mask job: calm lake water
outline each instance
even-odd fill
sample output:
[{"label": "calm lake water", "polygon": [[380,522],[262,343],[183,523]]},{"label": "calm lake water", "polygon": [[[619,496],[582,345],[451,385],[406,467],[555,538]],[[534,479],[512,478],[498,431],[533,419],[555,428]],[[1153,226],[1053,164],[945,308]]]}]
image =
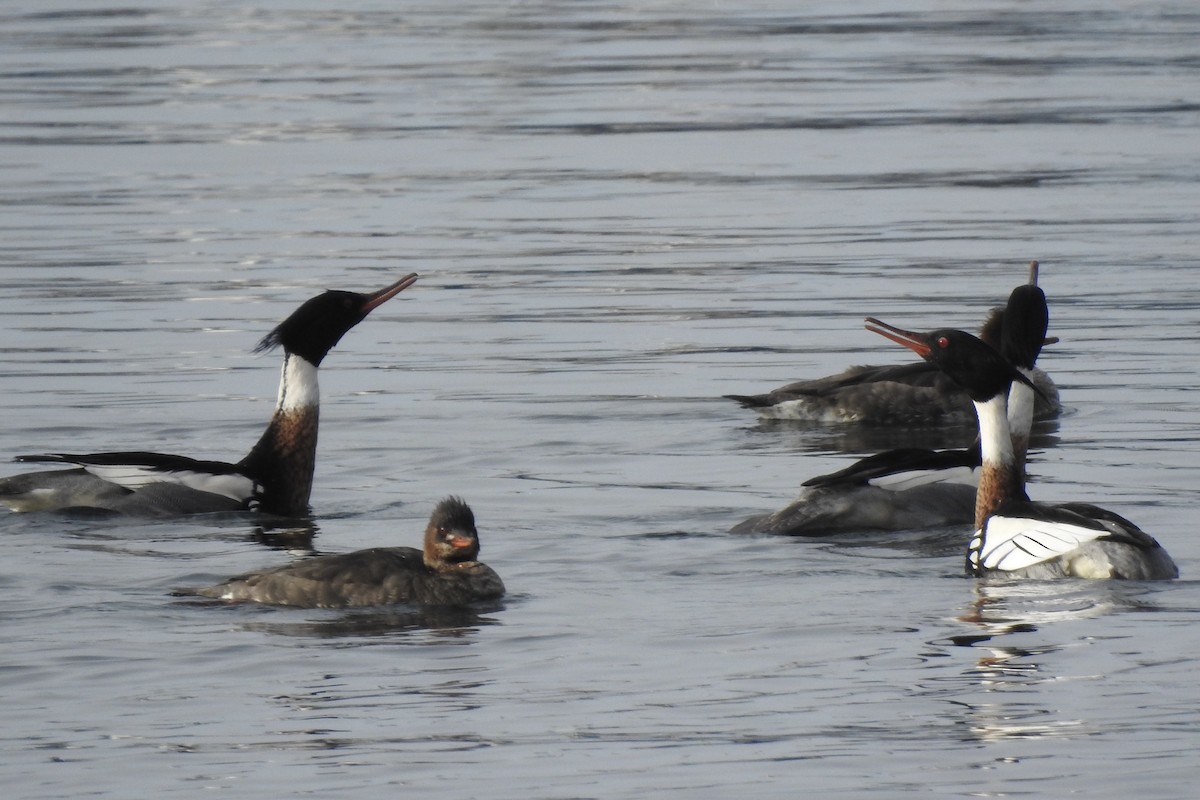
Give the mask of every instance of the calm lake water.
[{"label": "calm lake water", "polygon": [[[319,551],[415,543],[436,500],[456,492],[475,507],[487,560],[510,587],[505,608],[482,615],[312,611],[191,604],[169,592],[294,557],[247,518],[136,521],[2,513],[0,777],[7,797],[309,797],[644,798],[981,796],[1190,798],[1200,766],[1200,538],[1196,537],[1200,304],[1200,11],[1193,2],[740,3],[478,2],[17,2],[0,9],[0,417],[0,454],[145,448],[236,461],[255,440],[273,406],[279,358],[250,353],[259,338],[302,301],[326,287],[371,290],[415,270],[422,280],[348,335],[323,368],[323,429],[313,502]],[[1028,260],[1039,259],[1058,343],[1040,362],[1057,379],[1069,413],[1041,431],[1030,492],[1039,499],[1096,501],[1136,520],[1172,552],[1184,576],[1171,584],[985,583],[961,576],[965,529],[859,535],[811,541],[728,535],[740,519],[787,504],[803,480],[900,441],[959,442],[964,431],[874,432],[761,423],[719,395],[757,392],[859,363],[903,363],[907,353],[862,329],[867,313],[909,328],[972,327],[1023,278]]]}]

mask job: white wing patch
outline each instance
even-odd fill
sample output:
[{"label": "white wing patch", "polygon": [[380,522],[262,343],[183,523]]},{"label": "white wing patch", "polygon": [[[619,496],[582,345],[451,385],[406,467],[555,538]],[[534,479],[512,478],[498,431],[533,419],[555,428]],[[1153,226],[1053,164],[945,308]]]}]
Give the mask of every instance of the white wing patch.
[{"label": "white wing patch", "polygon": [[869,480],[870,485],[891,491],[902,491],[919,486],[943,483],[949,483],[978,486],[978,471],[965,466],[942,469],[928,470],[914,470],[889,474]]},{"label": "white wing patch", "polygon": [[133,464],[111,465],[81,464],[86,471],[100,478],[132,491],[157,483],[180,485],[194,490],[226,497],[241,502],[253,496],[256,484],[249,478],[237,473],[217,474],[185,470],[164,471],[148,466]]},{"label": "white wing patch", "polygon": [[987,570],[1010,571],[1021,569],[1066,555],[1083,544],[1105,536],[1108,532],[1070,524],[1018,517],[992,517],[987,520],[982,530],[976,532],[970,548],[972,561],[977,568]]}]

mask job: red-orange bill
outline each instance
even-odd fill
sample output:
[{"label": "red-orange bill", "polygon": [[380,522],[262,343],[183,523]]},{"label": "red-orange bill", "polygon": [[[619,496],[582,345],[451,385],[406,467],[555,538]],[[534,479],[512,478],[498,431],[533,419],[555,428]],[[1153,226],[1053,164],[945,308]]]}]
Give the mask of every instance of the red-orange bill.
[{"label": "red-orange bill", "polygon": [[869,323],[865,327],[869,330],[885,337],[914,351],[924,359],[932,352],[929,344],[925,342],[923,335],[897,328],[872,317],[868,317],[865,322]]},{"label": "red-orange bill", "polygon": [[418,273],[410,273],[396,282],[370,295],[368,300],[364,306],[364,313],[368,313],[376,308],[402,291],[408,288],[415,283],[418,277]]}]

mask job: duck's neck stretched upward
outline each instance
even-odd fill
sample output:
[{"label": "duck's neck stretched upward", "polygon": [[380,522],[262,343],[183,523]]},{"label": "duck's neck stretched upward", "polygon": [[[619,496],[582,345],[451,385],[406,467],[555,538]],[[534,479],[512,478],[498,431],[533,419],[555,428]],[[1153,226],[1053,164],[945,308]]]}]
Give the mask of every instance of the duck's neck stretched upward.
[{"label": "duck's neck stretched upward", "polygon": [[1002,393],[986,401],[975,401],[979,423],[982,463],[976,501],[976,528],[980,528],[986,519],[994,513],[1005,500],[1023,494],[1023,483],[1014,454],[1014,447],[1008,423],[1006,395]]},{"label": "duck's neck stretched upward", "polygon": [[285,413],[311,407],[316,409],[319,405],[318,368],[303,357],[289,353],[285,355],[282,369],[276,411]]},{"label": "duck's neck stretched upward", "polygon": [[[1007,403],[1008,407],[1007,416],[1013,447],[1013,459],[1017,469],[1023,473],[1031,432],[1036,400],[1035,389],[1014,380],[1009,390]],[[1032,380],[1033,371],[1019,367],[1019,371]]]},{"label": "duck's neck stretched upward", "polygon": [[315,467],[319,412],[318,368],[302,357],[288,352],[283,363],[277,404],[274,414],[262,436],[239,466],[262,487],[257,509],[263,512],[293,517],[307,515]]}]

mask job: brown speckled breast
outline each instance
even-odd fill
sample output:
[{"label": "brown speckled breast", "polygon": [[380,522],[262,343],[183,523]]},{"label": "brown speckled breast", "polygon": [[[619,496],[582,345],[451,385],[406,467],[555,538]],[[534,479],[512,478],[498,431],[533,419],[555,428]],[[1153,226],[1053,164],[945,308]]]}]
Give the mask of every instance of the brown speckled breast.
[{"label": "brown speckled breast", "polygon": [[1012,466],[997,466],[993,464],[985,464],[981,470],[976,497],[975,518],[976,529],[981,528],[985,520],[994,513],[1006,499],[1022,494],[1015,470]]},{"label": "brown speckled breast", "polygon": [[284,516],[305,516],[308,512],[315,465],[319,411],[317,406],[275,413],[262,437],[240,465],[263,487],[256,509],[268,513]]}]

